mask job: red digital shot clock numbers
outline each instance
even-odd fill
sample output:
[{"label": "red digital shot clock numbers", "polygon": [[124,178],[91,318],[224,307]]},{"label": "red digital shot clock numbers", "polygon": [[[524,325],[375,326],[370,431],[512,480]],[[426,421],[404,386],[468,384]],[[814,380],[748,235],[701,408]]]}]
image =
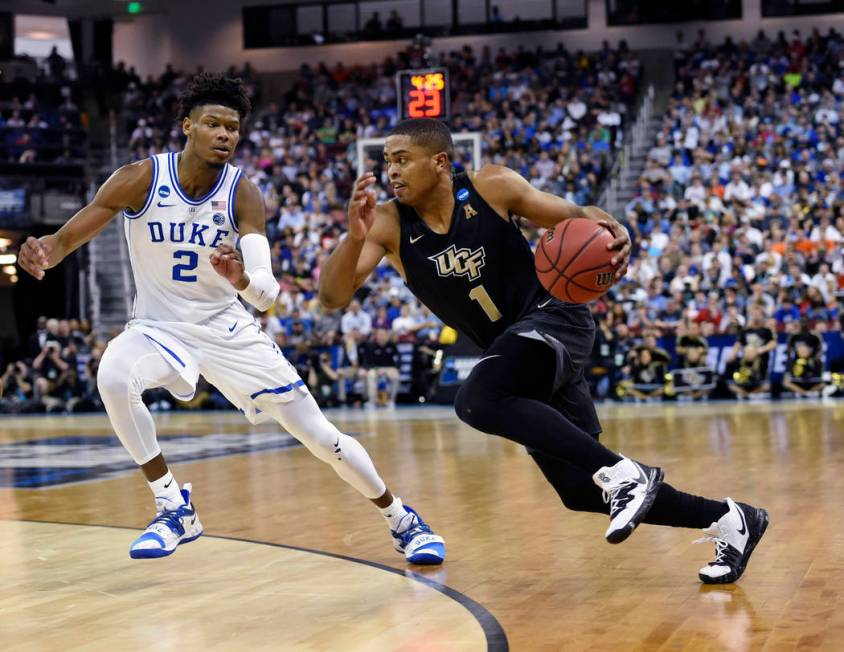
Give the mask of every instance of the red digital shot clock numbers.
[{"label": "red digital shot clock numbers", "polygon": [[450,101],[448,77],[448,69],[428,69],[424,70],[405,70],[397,72],[396,79],[399,119],[416,118],[431,118],[446,121],[450,118]]}]

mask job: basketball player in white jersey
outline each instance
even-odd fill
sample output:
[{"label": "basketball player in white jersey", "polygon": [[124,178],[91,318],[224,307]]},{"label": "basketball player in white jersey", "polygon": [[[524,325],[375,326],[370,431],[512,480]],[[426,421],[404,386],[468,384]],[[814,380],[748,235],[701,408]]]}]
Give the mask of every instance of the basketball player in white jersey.
[{"label": "basketball player in white jersey", "polygon": [[337,430],[325,417],[292,366],[239,301],[238,295],[262,312],[272,307],[280,288],[272,273],[270,247],[265,234],[265,208],[260,190],[229,162],[237,145],[241,123],[251,108],[240,80],[201,73],[180,97],[180,115],[187,142],[183,152],[163,154],[119,168],[102,186],[93,200],[53,235],[27,239],[20,252],[20,265],[37,279],[102,230],[117,212],[123,211],[125,232],[137,291],[133,315],[125,330],[110,342],[100,364],[97,380],[100,394],[116,434],[145,475],[154,496],[157,515],[130,548],[132,558],[162,557],[171,554],[179,544],[195,540],[204,531],[191,501],[191,484],[178,485],[158,446],[154,422],[141,397],[143,390],[163,386],[182,401],[192,398],[199,373],[220,390],[253,424],[271,417],[381,510],[391,531],[395,548],[412,563],[441,564],[445,556],[444,541],[387,489],[361,443]]}]

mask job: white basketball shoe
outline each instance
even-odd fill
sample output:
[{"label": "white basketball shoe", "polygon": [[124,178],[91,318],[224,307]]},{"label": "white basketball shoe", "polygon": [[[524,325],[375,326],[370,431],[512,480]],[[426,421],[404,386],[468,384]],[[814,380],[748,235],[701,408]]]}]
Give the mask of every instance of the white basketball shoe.
[{"label": "white basketball shoe", "polygon": [[404,504],[407,514],[403,517],[396,529],[391,531],[394,546],[397,551],[404,554],[407,561],[411,563],[423,565],[438,565],[443,563],[446,554],[444,540],[441,536],[434,534],[431,529],[421,518],[416,511]]},{"label": "white basketball shoe", "polygon": [[693,543],[714,542],[716,546],[716,558],[699,570],[699,577],[702,582],[709,584],[731,583],[737,581],[743,573],[751,555],[768,526],[769,516],[766,510],[741,503],[737,503],[728,497],[726,501],[728,506],[728,512],[703,532],[708,536],[698,539]]},{"label": "white basketball shoe", "polygon": [[130,557],[134,559],[153,558],[163,557],[172,554],[179,545],[193,541],[203,534],[203,528],[191,500],[192,483],[186,483],[180,491],[185,503],[175,509],[163,509],[148,525],[144,533],[133,542],[130,547]]},{"label": "white basketball shoe", "polygon": [[603,491],[603,498],[610,506],[610,525],[605,534],[607,541],[614,544],[624,541],[644,518],[650,509],[665,475],[661,469],[647,466],[624,457],[613,466],[600,468],[593,476],[593,480]]}]

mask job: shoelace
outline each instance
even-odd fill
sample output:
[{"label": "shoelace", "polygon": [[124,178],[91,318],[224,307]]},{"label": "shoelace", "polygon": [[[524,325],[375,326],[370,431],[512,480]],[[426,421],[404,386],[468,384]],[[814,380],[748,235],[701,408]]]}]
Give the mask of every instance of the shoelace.
[{"label": "shoelace", "polygon": [[432,533],[432,531],[428,525],[417,516],[414,516],[412,525],[402,532],[398,532],[396,533],[404,546],[419,534],[428,533]]},{"label": "shoelace", "polygon": [[715,560],[709,564],[726,563],[725,557],[728,549],[728,543],[724,537],[720,527],[714,522],[710,527],[703,530],[705,536],[693,541],[693,544],[706,543],[711,542],[715,543],[716,549],[716,555]]},{"label": "shoelace", "polygon": [[622,498],[619,494],[625,489],[631,489],[635,487],[637,483],[635,482],[629,482],[610,489],[604,489],[602,492],[603,503],[610,503],[610,514],[611,516],[617,513],[620,508],[619,503]]},{"label": "shoelace", "polygon": [[178,534],[182,536],[185,532],[184,527],[181,521],[182,512],[181,508],[180,510],[164,511],[160,513],[148,524],[147,528],[155,524],[162,524]]}]

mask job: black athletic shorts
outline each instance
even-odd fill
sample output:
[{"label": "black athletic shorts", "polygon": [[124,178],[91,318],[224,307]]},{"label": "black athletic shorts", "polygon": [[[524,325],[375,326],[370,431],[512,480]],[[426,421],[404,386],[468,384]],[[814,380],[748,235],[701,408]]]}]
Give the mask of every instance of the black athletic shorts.
[{"label": "black athletic shorts", "polygon": [[587,305],[567,304],[552,299],[545,307],[535,310],[510,326],[499,338],[511,334],[543,341],[553,350],[557,357],[557,368],[551,405],[589,435],[598,435],[602,430],[584,372],[589,367],[595,335],[595,322]]}]

